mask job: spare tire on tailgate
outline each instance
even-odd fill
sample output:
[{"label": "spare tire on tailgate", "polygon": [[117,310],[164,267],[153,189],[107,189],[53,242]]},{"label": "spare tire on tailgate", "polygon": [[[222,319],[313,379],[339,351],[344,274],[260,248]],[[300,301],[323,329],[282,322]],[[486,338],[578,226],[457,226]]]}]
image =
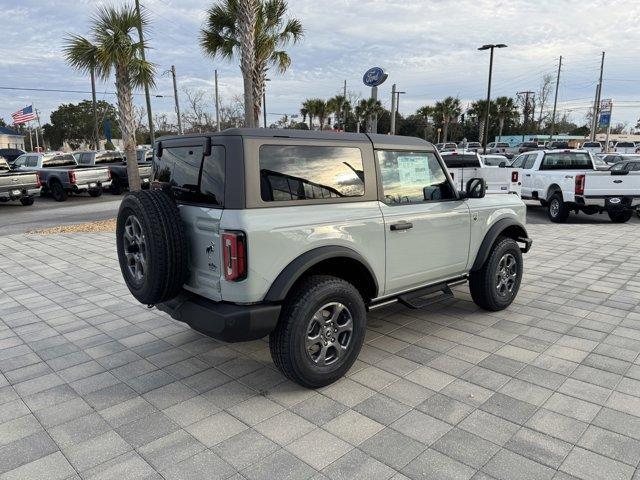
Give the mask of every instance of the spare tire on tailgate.
[{"label": "spare tire on tailgate", "polygon": [[159,190],[132,191],[123,198],[118,213],[116,231],[118,259],[123,276],[132,295],[143,304],[152,305],[172,299],[179,293],[188,276],[188,243],[178,208],[169,195]]}]

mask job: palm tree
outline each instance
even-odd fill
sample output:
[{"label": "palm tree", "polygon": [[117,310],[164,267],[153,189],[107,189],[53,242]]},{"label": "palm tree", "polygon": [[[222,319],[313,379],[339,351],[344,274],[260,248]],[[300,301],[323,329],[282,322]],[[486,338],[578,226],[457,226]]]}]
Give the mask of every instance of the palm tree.
[{"label": "palm tree", "polygon": [[303,106],[305,105],[303,105],[300,110],[300,114],[302,115],[302,123],[306,123],[306,118],[308,114],[308,109]]},{"label": "palm tree", "polygon": [[488,107],[490,115],[494,109],[495,111],[495,105],[493,102],[487,103],[487,99],[482,99],[476,101],[472,103],[467,111],[468,115],[477,118],[478,128],[478,141],[482,144],[484,144],[484,134],[487,109]]},{"label": "palm tree", "polygon": [[140,16],[132,5],[125,4],[119,7],[109,6],[99,6],[93,19],[90,39],[74,34],[67,35],[63,49],[66,61],[74,68],[86,73],[95,72],[98,78],[107,81],[114,70],[118,105],[118,117],[124,143],[124,149],[128,167],[127,172],[130,190],[140,190],[140,180],[136,154],[136,144],[135,133],[136,125],[133,101],[133,89],[145,86],[154,87],[155,66],[147,61],[142,60],[140,39],[134,33],[140,25],[144,31],[148,26],[147,16]]},{"label": "palm tree", "polygon": [[311,99],[311,107],[310,114],[318,118],[320,126],[320,130],[323,130],[324,124],[325,126],[325,121],[330,113],[330,110],[328,106],[327,102],[319,98],[314,98],[316,99]]},{"label": "palm tree", "polygon": [[[302,39],[303,29],[300,20],[285,18],[288,7],[286,0],[251,0],[255,5],[256,19],[255,23],[254,62],[252,69],[252,83],[253,101],[248,105],[252,105],[254,121],[257,125],[261,110],[261,106],[268,71],[271,66],[275,66],[279,73],[284,73],[291,64],[291,58],[283,48]],[[248,0],[218,0],[206,13],[205,27],[200,31],[200,44],[206,54],[212,57],[218,56],[224,59],[230,59],[240,51],[241,56],[243,43],[239,28],[240,11],[238,7]]]},{"label": "palm tree", "polygon": [[430,119],[435,122],[434,116],[435,110],[433,106],[426,105],[421,107],[416,111],[416,115],[421,118],[424,122],[424,137],[427,141],[427,132],[429,124]]},{"label": "palm tree", "polygon": [[357,122],[359,132],[360,121],[366,118],[367,124],[367,132],[372,133],[378,133],[376,132],[372,132],[373,118],[382,114],[384,110],[380,101],[372,98],[362,99],[359,103],[356,108],[356,115],[358,123]]},{"label": "palm tree", "polygon": [[316,115],[315,110],[315,99],[307,99],[302,103],[301,114],[304,110],[309,119],[309,130],[313,130],[313,119]]},{"label": "palm tree", "polygon": [[504,126],[506,121],[510,122],[518,118],[518,114],[517,107],[512,97],[503,96],[496,98],[495,102],[497,111],[497,115],[499,124],[499,129],[498,140],[500,142],[503,131]]},{"label": "palm tree", "polygon": [[245,123],[247,127],[255,127],[258,123],[258,119],[253,113],[253,106],[257,100],[255,97],[255,85],[254,72],[257,65],[255,52],[256,38],[257,8],[257,0],[239,0],[237,22],[239,45],[241,56],[241,70],[243,78],[244,94],[244,111]]},{"label": "palm tree", "polygon": [[335,122],[344,129],[346,122],[346,118],[347,112],[351,109],[350,103],[347,98],[343,95],[336,95],[328,100],[327,99],[327,104],[330,112],[335,114]]},{"label": "palm tree", "polygon": [[459,99],[450,96],[436,103],[434,107],[434,115],[443,123],[443,140],[445,143],[448,139],[448,131],[451,121],[455,118],[459,117],[462,111],[460,101]]}]

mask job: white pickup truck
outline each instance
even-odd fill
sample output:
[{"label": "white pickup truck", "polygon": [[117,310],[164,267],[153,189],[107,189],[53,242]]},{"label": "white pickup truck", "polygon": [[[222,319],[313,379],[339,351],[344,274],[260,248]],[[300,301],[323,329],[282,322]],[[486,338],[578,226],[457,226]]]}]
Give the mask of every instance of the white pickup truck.
[{"label": "white pickup truck", "polygon": [[521,176],[522,172],[517,168],[513,168],[508,164],[508,160],[504,158],[504,166],[500,163],[491,165],[484,163],[482,156],[475,152],[458,150],[453,152],[441,152],[442,158],[457,186],[462,189],[469,178],[484,178],[487,189],[486,194],[504,194],[508,193],[512,194],[521,195]]},{"label": "white pickup truck", "polygon": [[623,223],[629,220],[640,203],[640,172],[624,172],[596,171],[592,155],[587,150],[541,150],[521,154],[514,161],[512,166],[522,169],[522,198],[537,200],[548,209],[550,221],[558,223],[566,221],[571,211],[591,214],[607,212],[612,222]]}]

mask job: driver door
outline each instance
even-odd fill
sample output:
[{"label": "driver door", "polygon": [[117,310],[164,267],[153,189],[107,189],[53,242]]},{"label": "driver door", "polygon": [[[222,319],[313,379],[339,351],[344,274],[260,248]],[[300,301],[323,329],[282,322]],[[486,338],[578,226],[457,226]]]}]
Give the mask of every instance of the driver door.
[{"label": "driver door", "polygon": [[460,200],[452,182],[445,172],[445,168],[433,152],[423,152],[379,150],[376,154],[380,172],[382,193],[381,206],[385,228],[386,250],[386,275],[385,294],[390,294],[451,278],[464,273],[468,262],[470,235],[470,212],[465,200]]}]

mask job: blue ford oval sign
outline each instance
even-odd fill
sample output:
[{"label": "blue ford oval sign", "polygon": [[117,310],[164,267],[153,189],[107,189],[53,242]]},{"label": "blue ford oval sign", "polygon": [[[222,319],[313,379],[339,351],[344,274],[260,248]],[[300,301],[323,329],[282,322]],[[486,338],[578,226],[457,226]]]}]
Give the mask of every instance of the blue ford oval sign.
[{"label": "blue ford oval sign", "polygon": [[373,67],[366,71],[363,77],[363,83],[368,86],[373,87],[378,86],[384,82],[387,78],[387,75],[382,68],[378,67]]}]

